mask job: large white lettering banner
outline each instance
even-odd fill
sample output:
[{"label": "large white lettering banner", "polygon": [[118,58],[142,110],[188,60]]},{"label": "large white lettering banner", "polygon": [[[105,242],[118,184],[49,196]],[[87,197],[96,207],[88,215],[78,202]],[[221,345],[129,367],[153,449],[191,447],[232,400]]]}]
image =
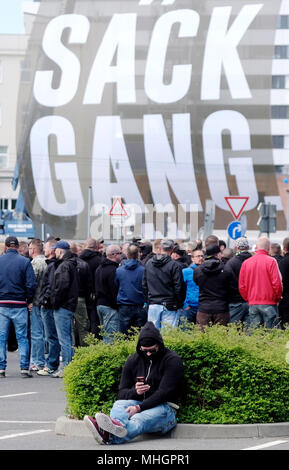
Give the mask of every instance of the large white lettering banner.
[{"label": "large white lettering banner", "polygon": [[[278,194],[274,174],[270,130],[270,90],[275,31],[281,1],[219,0],[133,0],[117,2],[108,0],[69,0],[61,2],[42,0],[34,25],[26,60],[31,72],[31,81],[21,83],[19,103],[18,149],[21,184],[27,208],[33,219],[49,225],[55,233],[64,237],[83,239],[87,236],[87,219],[92,221],[90,235],[97,236],[97,222],[111,207],[116,194],[127,207],[137,207],[144,218],[150,219],[150,232],[158,217],[148,215],[152,205],[157,213],[167,212],[167,207],[179,207],[185,215],[195,206],[202,224],[207,198],[216,203],[216,228],[224,228],[230,219],[229,209],[224,198],[233,194],[250,197],[246,208],[250,224],[253,229],[257,219],[256,209],[261,195],[273,196]],[[262,125],[262,138],[253,132]],[[174,218],[176,228],[180,218]]]}]

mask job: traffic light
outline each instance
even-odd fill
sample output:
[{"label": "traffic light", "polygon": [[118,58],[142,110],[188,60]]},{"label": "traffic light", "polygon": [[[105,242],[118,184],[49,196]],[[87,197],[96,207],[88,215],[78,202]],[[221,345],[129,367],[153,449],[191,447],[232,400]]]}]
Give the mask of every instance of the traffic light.
[{"label": "traffic light", "polygon": [[257,208],[260,216],[258,220],[257,224],[261,233],[267,233],[268,235],[271,233],[275,233],[276,231],[276,227],[277,209],[276,205],[269,203],[260,203]]}]

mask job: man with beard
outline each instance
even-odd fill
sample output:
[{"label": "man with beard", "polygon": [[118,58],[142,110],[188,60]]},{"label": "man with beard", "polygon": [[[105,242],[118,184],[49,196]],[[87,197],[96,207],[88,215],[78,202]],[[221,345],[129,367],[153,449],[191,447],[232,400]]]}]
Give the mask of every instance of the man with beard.
[{"label": "man with beard", "polygon": [[136,349],[136,353],[129,357],[124,366],[122,373],[119,389],[118,399],[114,404],[109,416],[102,413],[96,413],[95,418],[84,416],[84,422],[94,438],[100,444],[119,444],[127,442],[144,433],[158,433],[165,434],[177,425],[176,412],[179,406],[175,403],[179,397],[183,380],[183,366],[180,357],[173,351],[165,347],[161,334],[155,327],[152,322],[148,322],[141,330]]},{"label": "man with beard", "polygon": [[56,372],[51,375],[56,378],[63,378],[63,368],[72,360],[73,354],[73,347],[72,326],[74,314],[77,307],[79,292],[79,279],[76,260],[74,255],[70,250],[70,245],[65,240],[59,240],[54,247],[56,257],[60,262],[55,271],[52,282],[50,299],[53,310],[54,319],[58,338],[61,348],[63,364],[61,368]]}]

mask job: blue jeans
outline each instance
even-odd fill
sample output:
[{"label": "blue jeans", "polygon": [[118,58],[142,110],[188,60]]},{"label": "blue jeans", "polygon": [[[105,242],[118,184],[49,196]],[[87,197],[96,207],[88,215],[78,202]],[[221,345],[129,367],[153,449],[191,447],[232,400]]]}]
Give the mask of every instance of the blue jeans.
[{"label": "blue jeans", "polygon": [[166,403],[163,404],[136,414],[131,418],[129,420],[129,413],[125,411],[127,407],[136,405],[141,403],[140,401],[132,400],[119,400],[114,403],[110,413],[110,417],[119,420],[127,430],[127,434],[125,437],[121,438],[112,435],[110,444],[119,444],[127,442],[144,433],[158,433],[165,434],[176,426],[177,422],[174,410]]},{"label": "blue jeans", "polygon": [[47,309],[43,307],[41,309],[41,315],[43,322],[46,340],[48,344],[48,355],[46,365],[49,369],[57,370],[59,366],[60,346],[58,339],[55,323],[53,312],[53,309]]},{"label": "blue jeans", "polygon": [[100,325],[104,326],[103,327],[103,340],[108,343],[112,341],[114,334],[120,332],[119,314],[117,310],[112,308],[108,306],[98,305],[97,308],[97,312],[99,319]]},{"label": "blue jeans", "polygon": [[40,310],[40,307],[34,305],[30,313],[30,326],[31,348],[31,354],[30,363],[40,368],[43,368],[45,364],[45,347],[44,328]]},{"label": "blue jeans", "polygon": [[59,342],[61,348],[63,367],[65,367],[72,359],[74,352],[73,348],[72,329],[72,324],[74,313],[64,308],[59,308],[58,310],[54,310],[53,313],[55,324],[56,329]]},{"label": "blue jeans", "polygon": [[240,322],[249,324],[250,323],[249,312],[249,307],[247,302],[242,302],[238,303],[230,303],[229,305],[230,321],[231,323],[235,323]]},{"label": "blue jeans", "polygon": [[120,333],[127,334],[130,327],[134,326],[140,328],[146,323],[147,319],[147,312],[142,305],[129,305],[119,304],[118,309],[120,325]]},{"label": "blue jeans", "polygon": [[152,321],[155,327],[160,330],[166,326],[178,327],[179,319],[182,310],[180,309],[176,311],[172,311],[168,310],[165,306],[157,304],[149,305],[148,314],[148,321]]},{"label": "blue jeans", "polygon": [[262,325],[268,328],[278,327],[280,321],[278,311],[277,305],[250,305],[249,310],[250,326],[258,326]]},{"label": "blue jeans", "polygon": [[186,306],[186,307],[180,310],[180,319],[179,326],[183,326],[185,322],[192,323],[196,324],[196,314],[197,316],[198,307],[188,306]]},{"label": "blue jeans", "polygon": [[0,370],[5,370],[7,365],[7,351],[6,351],[9,333],[10,321],[12,321],[14,325],[18,346],[18,352],[21,370],[29,370],[29,352],[28,329],[28,312],[27,307],[18,308],[14,308],[0,307]]}]

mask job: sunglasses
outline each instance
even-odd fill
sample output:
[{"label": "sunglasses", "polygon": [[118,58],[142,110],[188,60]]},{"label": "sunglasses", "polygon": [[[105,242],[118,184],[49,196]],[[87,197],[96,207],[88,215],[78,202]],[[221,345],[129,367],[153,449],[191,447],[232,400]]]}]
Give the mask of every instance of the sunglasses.
[{"label": "sunglasses", "polygon": [[152,354],[152,355],[157,353],[158,351],[158,349],[156,348],[145,349],[145,350],[140,347],[140,349],[143,353],[147,354],[148,353]]}]

